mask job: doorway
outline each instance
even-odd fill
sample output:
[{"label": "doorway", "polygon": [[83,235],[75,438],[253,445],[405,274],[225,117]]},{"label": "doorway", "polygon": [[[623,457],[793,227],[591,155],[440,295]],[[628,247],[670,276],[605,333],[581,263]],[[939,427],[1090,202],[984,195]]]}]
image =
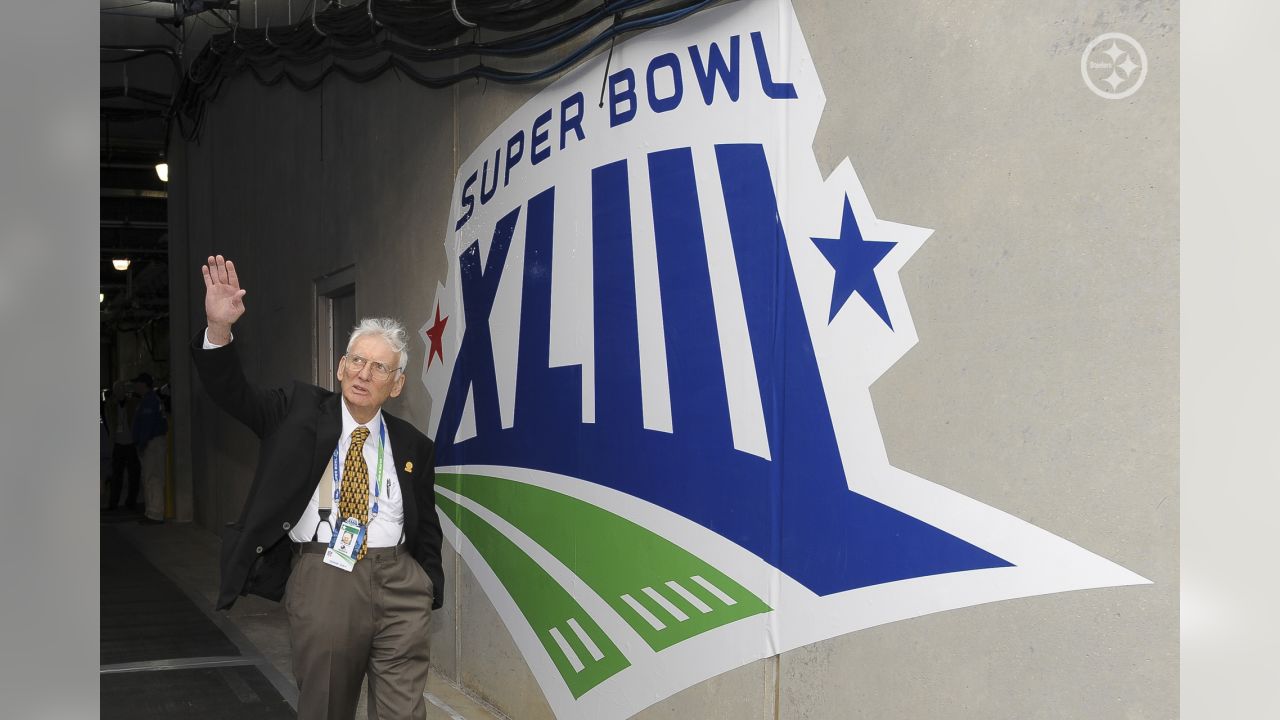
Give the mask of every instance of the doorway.
[{"label": "doorway", "polygon": [[347,340],[357,318],[355,294],[354,266],[349,266],[317,279],[315,283],[315,318],[313,367],[314,371],[314,382],[321,387],[332,390],[336,389],[335,376],[338,359],[345,353]]}]

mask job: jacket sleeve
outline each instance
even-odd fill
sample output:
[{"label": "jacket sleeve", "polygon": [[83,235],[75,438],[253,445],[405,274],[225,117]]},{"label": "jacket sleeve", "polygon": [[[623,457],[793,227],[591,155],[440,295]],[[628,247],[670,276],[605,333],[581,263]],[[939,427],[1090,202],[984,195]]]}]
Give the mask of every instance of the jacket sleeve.
[{"label": "jacket sleeve", "polygon": [[432,610],[442,608],[445,591],[445,582],[442,564],[441,549],[443,534],[436,510],[434,486],[435,487],[434,446],[430,439],[423,436],[421,441],[425,446],[425,451],[420,457],[426,458],[423,474],[415,494],[418,507],[418,546],[414,555],[423,561],[423,566],[432,582],[434,593]]},{"label": "jacket sleeve", "polygon": [[219,407],[248,427],[260,438],[270,434],[279,424],[286,414],[289,398],[285,389],[264,389],[253,386],[245,378],[238,354],[236,341],[214,349],[203,349],[203,332],[194,338],[191,344],[192,357],[198,374],[209,395]]}]

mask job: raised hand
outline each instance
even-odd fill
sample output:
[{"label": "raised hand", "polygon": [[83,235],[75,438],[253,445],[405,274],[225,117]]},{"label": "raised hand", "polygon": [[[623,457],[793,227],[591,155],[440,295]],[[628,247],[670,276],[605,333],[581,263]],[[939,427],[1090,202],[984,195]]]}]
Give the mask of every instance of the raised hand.
[{"label": "raised hand", "polygon": [[241,289],[234,264],[220,255],[208,257],[206,264],[200,267],[206,288],[205,307],[208,329],[208,336],[211,343],[222,345],[229,343],[231,339],[231,327],[246,311],[242,300],[247,290]]}]

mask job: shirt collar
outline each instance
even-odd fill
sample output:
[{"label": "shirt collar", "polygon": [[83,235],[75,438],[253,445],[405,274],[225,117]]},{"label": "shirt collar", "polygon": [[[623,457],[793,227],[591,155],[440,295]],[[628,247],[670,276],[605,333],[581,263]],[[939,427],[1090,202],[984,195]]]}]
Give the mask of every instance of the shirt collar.
[{"label": "shirt collar", "polygon": [[[340,442],[348,441],[355,428],[361,425],[354,419],[346,405],[345,399],[340,398],[339,403],[341,407],[342,419],[342,431],[340,437]],[[369,431],[372,436],[374,431],[383,422],[381,409],[380,407],[372,419],[364,425]]]}]

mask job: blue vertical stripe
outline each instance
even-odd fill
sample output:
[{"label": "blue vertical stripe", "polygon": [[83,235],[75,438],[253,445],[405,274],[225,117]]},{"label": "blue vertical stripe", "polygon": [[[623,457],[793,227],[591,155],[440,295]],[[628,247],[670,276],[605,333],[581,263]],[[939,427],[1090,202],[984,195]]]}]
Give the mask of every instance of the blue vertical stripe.
[{"label": "blue vertical stripe", "polygon": [[627,162],[622,160],[593,169],[591,174],[593,281],[595,351],[596,422],[600,427],[634,432],[642,427],[642,412],[631,217]]},{"label": "blue vertical stripe", "polygon": [[528,204],[520,322],[520,345],[518,355],[514,430],[520,432],[534,428],[548,417],[561,418],[566,428],[575,428],[581,421],[581,368],[577,366],[549,368],[554,213],[556,193],[553,186],[533,197]]},{"label": "blue vertical stripe", "polygon": [[704,234],[691,152],[689,147],[650,153],[648,160],[669,380],[673,430],[676,434],[697,432],[704,446],[720,450],[733,447],[718,330],[713,302]]}]

